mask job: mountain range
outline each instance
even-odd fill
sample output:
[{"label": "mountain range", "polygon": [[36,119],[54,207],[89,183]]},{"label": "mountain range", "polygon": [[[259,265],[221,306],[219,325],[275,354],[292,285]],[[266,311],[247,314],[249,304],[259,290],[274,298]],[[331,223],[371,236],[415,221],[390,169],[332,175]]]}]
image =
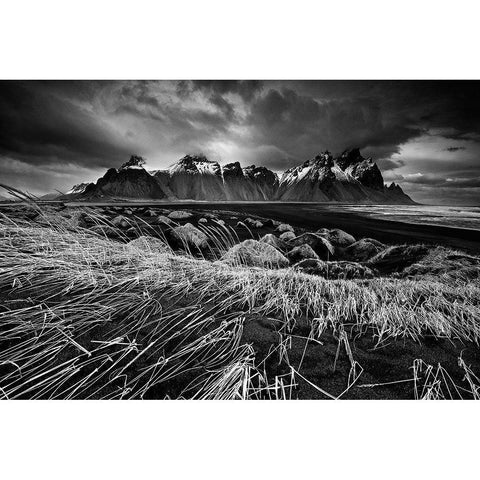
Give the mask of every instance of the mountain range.
[{"label": "mountain range", "polygon": [[87,183],[76,185],[62,197],[90,200],[106,198],[121,198],[154,199],[170,201],[180,200],[229,201],[287,201],[398,204],[414,203],[410,197],[403,192],[400,186],[393,183],[386,187],[380,170],[371,158],[364,158],[358,149],[351,149],[334,158],[328,151],[320,154],[298,166],[291,168],[279,175],[265,167],[252,165],[244,168],[237,162],[221,165],[217,162],[208,160],[204,155],[187,155],[165,170],[147,171],[143,166],[145,162],[142,157],[134,156],[119,169],[111,168],[94,183]]}]

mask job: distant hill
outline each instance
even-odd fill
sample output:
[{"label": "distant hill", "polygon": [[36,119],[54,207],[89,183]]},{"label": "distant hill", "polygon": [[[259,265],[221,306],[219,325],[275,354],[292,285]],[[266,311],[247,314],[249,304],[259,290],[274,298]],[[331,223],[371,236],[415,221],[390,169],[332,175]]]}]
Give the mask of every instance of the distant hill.
[{"label": "distant hill", "polygon": [[111,168],[95,183],[75,185],[66,195],[68,198],[91,199],[110,197],[147,199],[178,200],[233,201],[237,200],[254,201],[358,202],[362,203],[401,204],[414,203],[410,197],[404,193],[399,185],[393,184],[386,187],[380,170],[371,158],[364,158],[358,149],[352,149],[335,158],[328,152],[322,153],[296,167],[291,168],[279,175],[262,166],[254,166],[242,167],[238,162],[227,164],[223,166],[200,155],[186,155],[166,170],[146,171],[143,166],[145,162],[141,157],[134,156],[119,169]]}]

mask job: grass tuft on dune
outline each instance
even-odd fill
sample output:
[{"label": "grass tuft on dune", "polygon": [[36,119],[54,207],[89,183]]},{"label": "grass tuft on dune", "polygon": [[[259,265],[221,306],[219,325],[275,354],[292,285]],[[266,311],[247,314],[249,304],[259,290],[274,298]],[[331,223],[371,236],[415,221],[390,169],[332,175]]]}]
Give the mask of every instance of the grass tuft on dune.
[{"label": "grass tuft on dune", "polygon": [[[363,370],[351,349],[352,336],[368,334],[377,346],[400,339],[421,343],[425,336],[478,344],[480,339],[480,286],[478,274],[478,258],[439,248],[406,274],[359,280],[333,280],[301,273],[291,267],[277,270],[227,265],[219,260],[202,258],[186,246],[181,254],[171,249],[165,240],[163,251],[157,242],[148,243],[149,228],[138,222],[133,226],[148,239],[129,243],[120,232],[116,241],[80,226],[78,213],[67,217],[57,213],[40,211],[40,219],[34,224],[2,215],[0,221],[0,393],[3,398],[94,398],[117,399],[166,398],[220,399],[295,398],[295,390],[302,381],[326,398],[343,398],[354,385],[360,385]],[[333,394],[306,376],[301,366],[289,363],[289,350],[299,324],[305,324],[305,350],[310,343],[321,346],[325,332],[332,332],[349,363],[348,377],[341,392]],[[422,398],[478,397],[478,379],[459,353],[459,365],[465,374],[465,386],[446,379],[448,372],[419,360],[412,364],[411,397]],[[274,325],[279,344],[261,359],[251,343],[244,341],[244,330],[252,318],[262,318]],[[203,228],[216,250],[224,252],[235,243],[235,234],[221,225]],[[268,370],[268,356],[285,365],[287,373],[273,374]],[[94,212],[89,212],[100,227],[113,228]],[[433,270],[444,265],[443,273]]]}]

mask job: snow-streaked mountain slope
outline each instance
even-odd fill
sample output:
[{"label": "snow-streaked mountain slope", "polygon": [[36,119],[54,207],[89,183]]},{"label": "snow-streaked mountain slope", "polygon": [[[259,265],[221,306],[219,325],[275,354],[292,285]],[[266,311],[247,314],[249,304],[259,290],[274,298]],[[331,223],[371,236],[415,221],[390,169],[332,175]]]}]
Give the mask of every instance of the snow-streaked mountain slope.
[{"label": "snow-streaked mountain slope", "polygon": [[140,157],[136,156],[132,156],[130,160],[118,169],[112,168],[107,171],[104,176],[97,180],[96,184],[90,184],[81,195],[87,198],[117,197],[124,198],[141,198],[166,199],[169,197],[162,188],[159,182],[148,172],[143,168],[144,160]]},{"label": "snow-streaked mountain slope", "polygon": [[298,166],[289,169],[279,176],[265,167],[252,165],[242,168],[238,161],[221,166],[218,162],[212,161],[201,155],[186,155],[167,169],[148,172],[143,168],[144,159],[134,156],[119,169],[109,169],[105,175],[94,184],[88,185],[80,195],[87,198],[110,196],[128,198],[145,198],[175,200],[233,201],[237,200],[252,201],[287,201],[365,203],[414,203],[397,185],[385,186],[381,172],[371,158],[366,159],[362,157],[358,149],[352,149],[335,158],[328,152],[320,154]]},{"label": "snow-streaked mountain slope", "polygon": [[66,192],[67,195],[71,195],[80,194],[84,193],[86,189],[92,183],[88,182],[84,182],[73,186],[70,190]]}]

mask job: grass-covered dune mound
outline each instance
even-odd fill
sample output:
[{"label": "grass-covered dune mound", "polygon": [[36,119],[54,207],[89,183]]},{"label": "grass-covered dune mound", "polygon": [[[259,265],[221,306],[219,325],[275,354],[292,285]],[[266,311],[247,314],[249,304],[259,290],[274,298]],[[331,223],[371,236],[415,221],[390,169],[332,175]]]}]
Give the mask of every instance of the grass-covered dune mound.
[{"label": "grass-covered dune mound", "polygon": [[[433,249],[398,273],[361,279],[335,280],[305,273],[293,267],[274,269],[237,265],[221,260],[235,238],[228,226],[220,225],[203,230],[213,248],[204,258],[186,248],[174,252],[162,235],[152,239],[150,230],[139,240],[106,237],[101,229],[82,228],[74,219],[37,211],[34,222],[0,214],[0,396],[4,398],[103,398],[107,399],[188,398],[202,399],[375,398],[479,398],[480,349],[480,305],[479,258],[441,248]],[[395,252],[386,252],[374,261],[384,262]]]}]

